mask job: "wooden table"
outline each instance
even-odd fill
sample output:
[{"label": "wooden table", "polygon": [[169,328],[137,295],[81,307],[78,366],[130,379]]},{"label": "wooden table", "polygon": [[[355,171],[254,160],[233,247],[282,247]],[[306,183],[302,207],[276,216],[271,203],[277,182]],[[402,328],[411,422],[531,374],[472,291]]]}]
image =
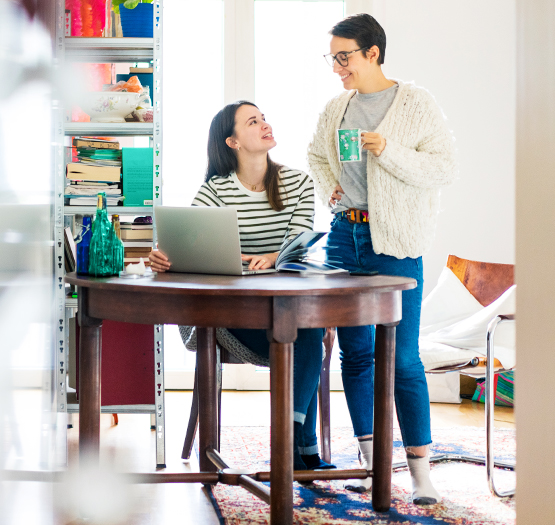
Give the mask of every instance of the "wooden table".
[{"label": "wooden table", "polygon": [[[391,485],[395,327],[401,318],[401,292],[416,287],[414,279],[389,276],[351,276],[347,274],[303,276],[289,273],[264,274],[244,277],[167,273],[144,279],[95,278],[69,273],[65,282],[78,286],[80,333],[79,377],[80,391],[79,442],[80,456],[98,462],[99,450],[101,330],[103,319],[137,323],[195,325],[198,331],[197,363],[199,374],[199,431],[200,473],[169,474],[161,473],[143,475],[142,482],[201,482],[209,485],[218,482],[240,485],[270,504],[272,524],[288,525],[293,522],[293,481],[324,479],[360,479],[373,475],[372,504],[375,511],[388,511],[391,499]],[[361,470],[309,471],[293,472],[293,344],[299,328],[376,325],[374,423],[374,471]],[[271,381],[271,472],[251,473],[230,469],[218,453],[215,327],[266,329],[270,343]],[[270,481],[271,491],[260,481]]]}]

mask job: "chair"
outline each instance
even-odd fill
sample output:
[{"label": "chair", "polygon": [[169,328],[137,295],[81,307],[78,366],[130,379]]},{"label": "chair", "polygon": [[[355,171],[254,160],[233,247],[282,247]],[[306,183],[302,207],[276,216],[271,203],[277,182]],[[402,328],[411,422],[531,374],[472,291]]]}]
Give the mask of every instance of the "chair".
[{"label": "chair", "polygon": [[[320,437],[321,457],[326,462],[331,463],[330,407],[330,385],[329,370],[332,351],[336,332],[335,328],[327,328],[323,341],[325,349],[325,355],[322,365],[318,394],[320,421]],[[189,420],[182,452],[182,459],[189,459],[191,454],[199,420],[198,405],[198,373],[195,367],[195,374],[193,396]],[[221,417],[221,393],[222,389],[221,370],[221,364],[246,364],[245,357],[242,361],[222,345],[218,344],[218,442],[218,450],[220,445]],[[189,337],[182,332],[184,341]]]},{"label": "chair", "polygon": [[[427,370],[427,373],[444,373],[452,371],[456,371],[476,377],[485,376],[486,391],[485,408],[486,443],[486,455],[485,460],[472,456],[451,455],[447,454],[431,457],[430,462],[449,461],[463,461],[467,462],[485,464],[488,483],[491,493],[499,497],[513,496],[516,490],[500,491],[495,487],[493,471],[494,466],[514,470],[516,464],[504,462],[494,462],[493,440],[494,424],[494,375],[510,370],[503,368],[499,360],[494,358],[494,337],[496,329],[502,323],[515,321],[515,315],[497,315],[490,321],[484,337],[486,341],[486,357],[476,357],[464,363]],[[497,299],[514,284],[514,265],[480,262],[463,259],[450,254],[446,265],[483,307],[487,307]],[[399,463],[394,466],[399,468]]]}]

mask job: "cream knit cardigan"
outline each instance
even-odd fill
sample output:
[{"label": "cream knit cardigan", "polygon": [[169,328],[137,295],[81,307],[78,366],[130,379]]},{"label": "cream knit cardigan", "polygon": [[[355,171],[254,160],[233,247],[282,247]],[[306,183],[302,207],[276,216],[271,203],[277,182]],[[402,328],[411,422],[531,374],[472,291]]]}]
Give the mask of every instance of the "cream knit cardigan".
[{"label": "cream knit cardigan", "polygon": [[[372,236],[373,249],[378,254],[385,254],[401,258],[422,256],[430,247],[433,240],[439,206],[440,187],[452,183],[456,176],[453,138],[447,127],[442,112],[429,92],[412,84],[395,80],[399,85],[396,97],[386,115],[375,131],[385,138],[387,145],[378,158],[368,152],[367,171],[369,224]],[[336,143],[336,131],[340,126],[350,99],[357,92],[353,90],[341,94],[330,101],[320,116],[315,134],[308,150],[308,161],[318,197],[327,205],[332,192],[339,182],[341,170]]]}]

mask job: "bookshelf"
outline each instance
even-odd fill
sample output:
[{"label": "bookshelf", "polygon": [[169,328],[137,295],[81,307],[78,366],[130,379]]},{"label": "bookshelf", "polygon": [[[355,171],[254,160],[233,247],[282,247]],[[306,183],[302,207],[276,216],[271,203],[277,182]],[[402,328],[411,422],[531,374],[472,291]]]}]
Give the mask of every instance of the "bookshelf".
[{"label": "bookshelf", "polygon": [[[63,106],[62,97],[54,97],[53,118],[56,146],[53,162],[55,185],[55,197],[53,222],[55,231],[56,332],[55,336],[59,367],[56,371],[56,400],[58,413],[79,412],[75,394],[68,393],[67,383],[69,355],[70,319],[76,315],[77,299],[68,294],[63,279],[65,272],[64,259],[64,228],[71,225],[82,215],[95,215],[95,206],[69,206],[64,205],[65,166],[68,161],[66,147],[74,136],[147,137],[154,156],[153,183],[153,202],[155,206],[162,203],[162,104],[163,0],[153,0],[153,38],[92,38],[64,36],[65,0],[56,0],[56,29],[55,56],[60,71],[70,62],[93,63],[153,63],[153,91],[150,95],[153,103],[153,123],[132,122],[116,123],[70,122],[67,116],[71,112]],[[165,413],[164,390],[164,327],[157,324],[154,328],[153,368],[154,382],[154,404],[113,405],[102,407],[102,413],[146,413],[151,415],[151,428],[156,432],[156,464],[158,468],[165,467]],[[130,207],[122,206],[108,206],[108,215],[118,213],[121,217],[153,214],[153,206]],[[156,232],[154,228],[154,242],[156,242]]]}]

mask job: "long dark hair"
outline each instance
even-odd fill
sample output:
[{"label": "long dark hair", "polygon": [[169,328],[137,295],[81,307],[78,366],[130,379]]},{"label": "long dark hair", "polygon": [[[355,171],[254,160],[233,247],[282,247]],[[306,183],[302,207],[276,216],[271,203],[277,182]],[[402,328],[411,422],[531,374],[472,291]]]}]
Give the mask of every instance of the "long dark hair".
[{"label": "long dark hair", "polygon": [[[238,161],[236,152],[226,144],[226,138],[235,136],[235,118],[237,110],[244,105],[258,106],[248,101],[242,100],[227,105],[215,115],[210,126],[207,151],[208,155],[208,165],[205,178],[205,183],[215,176],[227,176],[232,172],[237,171]],[[282,166],[272,161],[268,153],[267,160],[267,169],[263,181],[264,187],[266,188],[269,204],[276,211],[281,211],[285,208],[280,193],[280,181],[279,172]]]}]

